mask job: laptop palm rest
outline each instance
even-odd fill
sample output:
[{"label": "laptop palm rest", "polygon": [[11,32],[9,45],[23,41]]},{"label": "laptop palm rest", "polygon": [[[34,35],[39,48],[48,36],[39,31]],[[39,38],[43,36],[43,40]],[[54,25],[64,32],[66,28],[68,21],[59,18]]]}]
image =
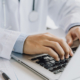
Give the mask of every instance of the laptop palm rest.
[{"label": "laptop palm rest", "polygon": [[67,66],[61,76],[59,80],[80,80],[80,46],[79,46],[76,52],[72,58]]}]

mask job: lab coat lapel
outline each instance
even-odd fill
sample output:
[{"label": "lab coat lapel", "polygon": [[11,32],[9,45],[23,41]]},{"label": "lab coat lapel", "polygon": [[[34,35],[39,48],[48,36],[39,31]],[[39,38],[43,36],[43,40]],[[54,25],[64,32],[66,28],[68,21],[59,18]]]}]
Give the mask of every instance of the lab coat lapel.
[{"label": "lab coat lapel", "polygon": [[6,19],[7,23],[6,21],[7,25],[6,23],[6,29],[11,29],[12,30],[19,31],[19,27],[18,16],[19,18],[18,9],[18,0],[5,0],[6,2]]},{"label": "lab coat lapel", "polygon": [[32,5],[31,7],[32,3],[33,0],[20,0],[20,28],[21,32],[27,32],[28,29],[29,31],[30,24],[29,19],[29,15],[32,10]]},{"label": "lab coat lapel", "polygon": [[0,26],[2,29],[3,25],[3,10],[2,7],[3,9],[2,4],[2,0],[0,0]]}]

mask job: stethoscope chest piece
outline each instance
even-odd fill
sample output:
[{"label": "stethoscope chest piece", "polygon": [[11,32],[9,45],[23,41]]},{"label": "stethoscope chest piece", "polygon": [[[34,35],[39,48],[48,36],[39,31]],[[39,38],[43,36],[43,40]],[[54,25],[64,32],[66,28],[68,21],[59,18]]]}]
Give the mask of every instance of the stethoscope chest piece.
[{"label": "stethoscope chest piece", "polygon": [[38,19],[38,15],[39,17],[38,12],[34,11],[32,11],[29,16],[29,20],[32,22],[39,20]]}]

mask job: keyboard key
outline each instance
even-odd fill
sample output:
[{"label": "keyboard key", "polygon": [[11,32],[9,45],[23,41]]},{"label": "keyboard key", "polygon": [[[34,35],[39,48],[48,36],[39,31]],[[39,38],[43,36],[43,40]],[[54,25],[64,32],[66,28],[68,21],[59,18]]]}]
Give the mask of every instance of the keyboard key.
[{"label": "keyboard key", "polygon": [[54,71],[54,74],[57,74],[61,72],[57,70],[58,71]]},{"label": "keyboard key", "polygon": [[46,65],[51,66],[53,66],[53,64],[49,62],[47,62]]},{"label": "keyboard key", "polygon": [[37,58],[32,58],[31,60],[33,61],[39,59]]},{"label": "keyboard key", "polygon": [[64,67],[67,65],[67,64],[66,63],[61,66]]},{"label": "keyboard key", "polygon": [[51,57],[49,59],[50,61],[55,59]]},{"label": "keyboard key", "polygon": [[65,63],[68,63],[70,59],[68,58],[69,59],[65,59]]},{"label": "keyboard key", "polygon": [[50,60],[54,60],[54,58],[49,55],[48,56]]},{"label": "keyboard key", "polygon": [[40,63],[41,67],[42,66],[46,65],[44,63]]},{"label": "keyboard key", "polygon": [[53,67],[50,67],[49,70],[50,71],[52,72],[53,71]]},{"label": "keyboard key", "polygon": [[55,65],[55,61],[53,60],[49,62],[53,64],[53,67]]},{"label": "keyboard key", "polygon": [[46,65],[43,63],[44,62],[36,61],[36,63],[41,65],[42,66]]},{"label": "keyboard key", "polygon": [[60,60],[60,63],[65,63],[65,60]]},{"label": "keyboard key", "polygon": [[61,69],[62,67],[62,65],[60,65],[56,68]]},{"label": "keyboard key", "polygon": [[49,57],[47,56],[45,57],[42,58],[44,59],[49,59]]},{"label": "keyboard key", "polygon": [[50,62],[49,58],[50,57],[44,57],[43,60],[48,62],[49,60]]},{"label": "keyboard key", "polygon": [[58,70],[58,68],[53,68],[53,72]]},{"label": "keyboard key", "polygon": [[47,59],[44,59],[44,62],[49,62],[51,60]]},{"label": "keyboard key", "polygon": [[49,69],[50,66],[46,65],[44,65],[44,68]]},{"label": "keyboard key", "polygon": [[46,62],[44,66],[47,70],[48,69],[54,65],[49,62],[47,64]]},{"label": "keyboard key", "polygon": [[58,71],[63,72],[64,70],[64,68],[62,68]]},{"label": "keyboard key", "polygon": [[59,65],[60,63],[60,61],[55,61],[55,65]]},{"label": "keyboard key", "polygon": [[43,57],[42,56],[37,58],[40,60],[43,60]]}]

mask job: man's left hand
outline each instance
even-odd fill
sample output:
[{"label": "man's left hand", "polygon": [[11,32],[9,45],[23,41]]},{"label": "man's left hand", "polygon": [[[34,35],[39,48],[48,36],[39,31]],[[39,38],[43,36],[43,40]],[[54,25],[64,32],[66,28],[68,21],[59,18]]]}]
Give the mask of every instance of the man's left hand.
[{"label": "man's left hand", "polygon": [[74,40],[79,39],[80,41],[80,26],[76,26],[76,27],[71,28],[66,36],[66,39],[69,46],[71,46],[72,45]]}]

